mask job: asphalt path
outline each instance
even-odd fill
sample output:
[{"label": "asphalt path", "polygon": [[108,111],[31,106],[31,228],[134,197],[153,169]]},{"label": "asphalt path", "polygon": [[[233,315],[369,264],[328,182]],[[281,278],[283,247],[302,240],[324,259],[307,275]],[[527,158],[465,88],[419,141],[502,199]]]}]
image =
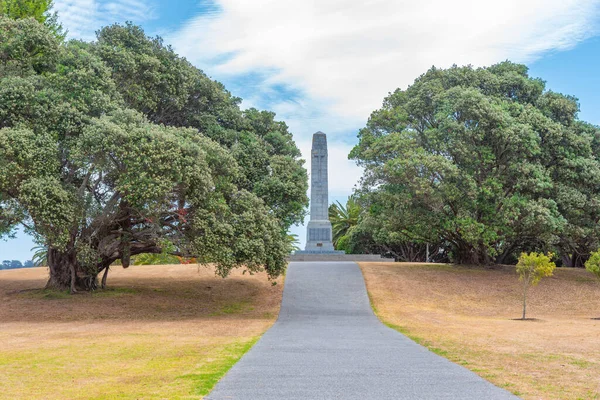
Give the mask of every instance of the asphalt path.
[{"label": "asphalt path", "polygon": [[256,344],[221,380],[207,398],[212,400],[231,399],[269,400],[274,399],[463,399],[518,399],[514,395],[491,384],[470,371],[435,354],[381,323],[374,315],[370,306],[363,277],[357,264],[350,262],[293,262],[288,266],[281,310],[277,321]]}]

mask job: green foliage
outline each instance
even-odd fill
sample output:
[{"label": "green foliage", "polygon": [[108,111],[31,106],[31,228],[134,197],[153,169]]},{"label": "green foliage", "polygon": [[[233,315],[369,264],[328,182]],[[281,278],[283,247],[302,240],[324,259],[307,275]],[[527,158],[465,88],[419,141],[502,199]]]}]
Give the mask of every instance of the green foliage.
[{"label": "green foliage", "polygon": [[556,249],[566,265],[579,266],[600,241],[600,226],[596,223],[600,217],[600,129],[577,119],[578,103],[573,97],[545,91],[543,81],[528,77],[526,66],[505,62],[487,68],[453,67],[445,70],[433,68],[421,76],[406,90],[396,90],[386,98],[382,108],[372,113],[366,127],[359,132],[359,142],[349,156],[366,169],[359,200],[369,212],[359,223],[375,244],[402,254],[407,243],[420,248],[427,243],[443,252],[442,256],[458,263],[483,264],[513,260],[520,251]]},{"label": "green foliage", "polygon": [[526,319],[526,308],[527,292],[529,287],[537,285],[542,278],[552,276],[553,272],[556,267],[555,263],[551,261],[553,254],[549,253],[546,255],[541,253],[531,252],[530,254],[522,253],[518,260],[516,271],[519,276],[519,278],[523,283],[523,314],[522,319]]},{"label": "green foliage", "polygon": [[274,120],[274,113],[238,109],[239,100],[156,39],[147,38],[139,27],[113,25],[99,31],[97,43],[74,41],[62,44],[49,29],[31,19],[15,20],[0,17],[0,189],[0,236],[14,234],[16,225],[22,225],[46,246],[51,275],[49,286],[62,289],[71,282],[72,269],[76,271],[75,287],[94,288],[96,275],[118,259],[127,267],[132,257],[143,254],[172,255],[215,264],[223,277],[233,268],[243,267],[253,271],[265,269],[272,278],[282,273],[289,250],[286,232],[290,224],[302,221],[307,204],[307,178],[299,152],[285,124]]},{"label": "green foliage", "polygon": [[347,237],[344,240],[344,246],[348,247],[349,235],[352,230],[357,224],[362,210],[355,198],[349,196],[345,207],[338,201],[330,205],[328,212],[330,221],[332,225],[333,243],[336,249],[341,250],[350,250],[345,248],[340,247],[339,242],[343,237]]},{"label": "green foliage", "polygon": [[342,250],[346,252],[348,254],[354,252],[352,251],[353,247],[351,241],[351,235],[350,237],[349,233],[338,238],[335,244],[335,249],[338,250]]},{"label": "green foliage", "polygon": [[159,38],[147,38],[140,27],[128,24],[107,26],[98,33],[98,42],[93,50],[112,71],[112,77],[126,105],[144,114],[152,122],[169,126],[193,127],[230,150],[240,168],[235,184],[261,198],[279,220],[284,230],[295,224],[302,222],[306,213],[308,180],[299,151],[285,123],[276,121],[274,113],[252,109],[240,113],[239,106],[240,99],[231,95],[220,83],[211,80],[203,73],[177,54]]},{"label": "green foliage", "polygon": [[48,264],[48,259],[47,261],[48,253],[47,248],[44,246],[36,246],[30,250],[33,251],[32,261],[35,267],[40,267],[49,265]]},{"label": "green foliage", "polygon": [[299,243],[298,235],[294,234],[288,234],[286,238],[287,238],[288,246],[290,249],[290,253],[293,252],[298,251],[300,250]]},{"label": "green foliage", "polygon": [[[8,18],[0,17],[0,77],[21,77],[30,75],[34,73],[43,73],[53,68],[57,60],[59,49],[59,43],[56,37],[50,33],[47,29],[32,19],[13,20]],[[16,102],[17,99],[4,99],[3,100]],[[13,106],[22,106],[26,105],[17,103]],[[28,80],[33,84],[34,80]],[[14,82],[19,82],[16,78]]]},{"label": "green foliage", "polygon": [[531,252],[530,254],[522,253],[519,259],[516,267],[516,271],[519,276],[519,279],[528,285],[537,285],[542,278],[552,276],[554,270],[556,266],[551,260],[554,254],[550,253],[546,255],[541,253]]},{"label": "green foliage", "polygon": [[600,250],[599,250],[592,253],[591,254],[590,258],[586,261],[585,266],[585,267],[589,272],[593,273],[596,277],[600,279]]},{"label": "green foliage", "polygon": [[52,7],[52,0],[0,0],[0,14],[9,18],[14,19],[34,18],[37,22],[44,23],[47,18],[47,13]]},{"label": "green foliage", "polygon": [[31,18],[38,22],[43,24],[53,32],[58,38],[63,39],[66,35],[61,25],[58,23],[57,14],[51,12],[53,5],[53,0],[0,0],[0,16],[4,16],[15,20]]},{"label": "green foliage", "polygon": [[133,264],[136,265],[161,265],[176,264],[180,264],[180,260],[175,256],[168,254],[160,253],[162,254],[143,253],[145,254],[140,254],[134,257]]}]

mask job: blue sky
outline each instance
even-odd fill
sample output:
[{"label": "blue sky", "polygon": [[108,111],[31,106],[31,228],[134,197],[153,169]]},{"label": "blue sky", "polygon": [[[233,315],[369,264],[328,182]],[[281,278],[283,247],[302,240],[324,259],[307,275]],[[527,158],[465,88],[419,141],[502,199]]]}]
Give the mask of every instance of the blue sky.
[{"label": "blue sky", "polygon": [[[244,99],[242,106],[274,110],[288,124],[304,154],[310,150],[310,135],[320,129],[328,134],[330,158],[330,201],[345,201],[361,174],[361,170],[345,158],[356,141],[356,132],[365,124],[370,112],[378,108],[384,96],[398,87],[404,88],[431,66],[447,67],[453,64],[482,66],[508,59],[529,65],[531,75],[546,80],[548,89],[576,96],[581,102],[581,119],[600,125],[600,0],[506,0],[502,1],[444,0],[322,0],[318,2],[290,0],[218,0],[210,1],[158,0],[55,0],[55,8],[72,38],[93,40],[96,29],[111,23],[129,21],[142,25],[149,35],[160,35],[178,51],[210,76],[222,82],[235,95]],[[29,259],[33,242],[21,233],[16,240],[0,241],[0,259]],[[304,243],[304,227],[294,227],[294,231]]]}]

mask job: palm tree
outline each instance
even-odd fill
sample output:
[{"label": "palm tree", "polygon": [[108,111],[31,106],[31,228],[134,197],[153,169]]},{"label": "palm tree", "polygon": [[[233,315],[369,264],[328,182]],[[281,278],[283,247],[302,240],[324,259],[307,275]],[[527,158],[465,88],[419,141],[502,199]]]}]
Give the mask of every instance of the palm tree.
[{"label": "palm tree", "polygon": [[287,241],[289,246],[291,250],[289,251],[292,252],[298,251],[300,250],[299,243],[298,235],[296,234],[288,234],[287,237]]},{"label": "palm tree", "polygon": [[336,249],[339,239],[350,233],[353,228],[357,225],[361,210],[360,206],[354,197],[350,196],[348,199],[345,208],[339,201],[329,206],[329,219],[332,225],[333,243]]},{"label": "palm tree", "polygon": [[47,258],[48,252],[47,247],[42,245],[37,245],[30,250],[34,252],[32,259],[33,262],[35,267],[39,267],[46,266],[48,265]]}]

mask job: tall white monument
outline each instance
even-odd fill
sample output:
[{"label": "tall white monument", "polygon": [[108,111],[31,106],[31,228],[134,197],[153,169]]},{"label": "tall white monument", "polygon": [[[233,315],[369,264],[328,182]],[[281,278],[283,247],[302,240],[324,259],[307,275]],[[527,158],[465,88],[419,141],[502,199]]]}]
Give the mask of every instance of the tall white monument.
[{"label": "tall white monument", "polygon": [[326,134],[320,132],[313,134],[311,156],[311,188],[310,211],[310,220],[307,227],[307,240],[305,250],[306,253],[320,253],[343,254],[343,251],[335,251],[332,241],[332,227],[328,217],[328,162],[327,141]]},{"label": "tall white monument", "polygon": [[328,217],[328,159],[326,134],[318,132],[313,135],[311,157],[311,184],[310,217],[307,227],[307,240],[305,250],[297,251],[289,257],[289,261],[379,261],[382,256],[370,254],[345,254],[345,251],[335,250],[332,241],[332,226]]}]

